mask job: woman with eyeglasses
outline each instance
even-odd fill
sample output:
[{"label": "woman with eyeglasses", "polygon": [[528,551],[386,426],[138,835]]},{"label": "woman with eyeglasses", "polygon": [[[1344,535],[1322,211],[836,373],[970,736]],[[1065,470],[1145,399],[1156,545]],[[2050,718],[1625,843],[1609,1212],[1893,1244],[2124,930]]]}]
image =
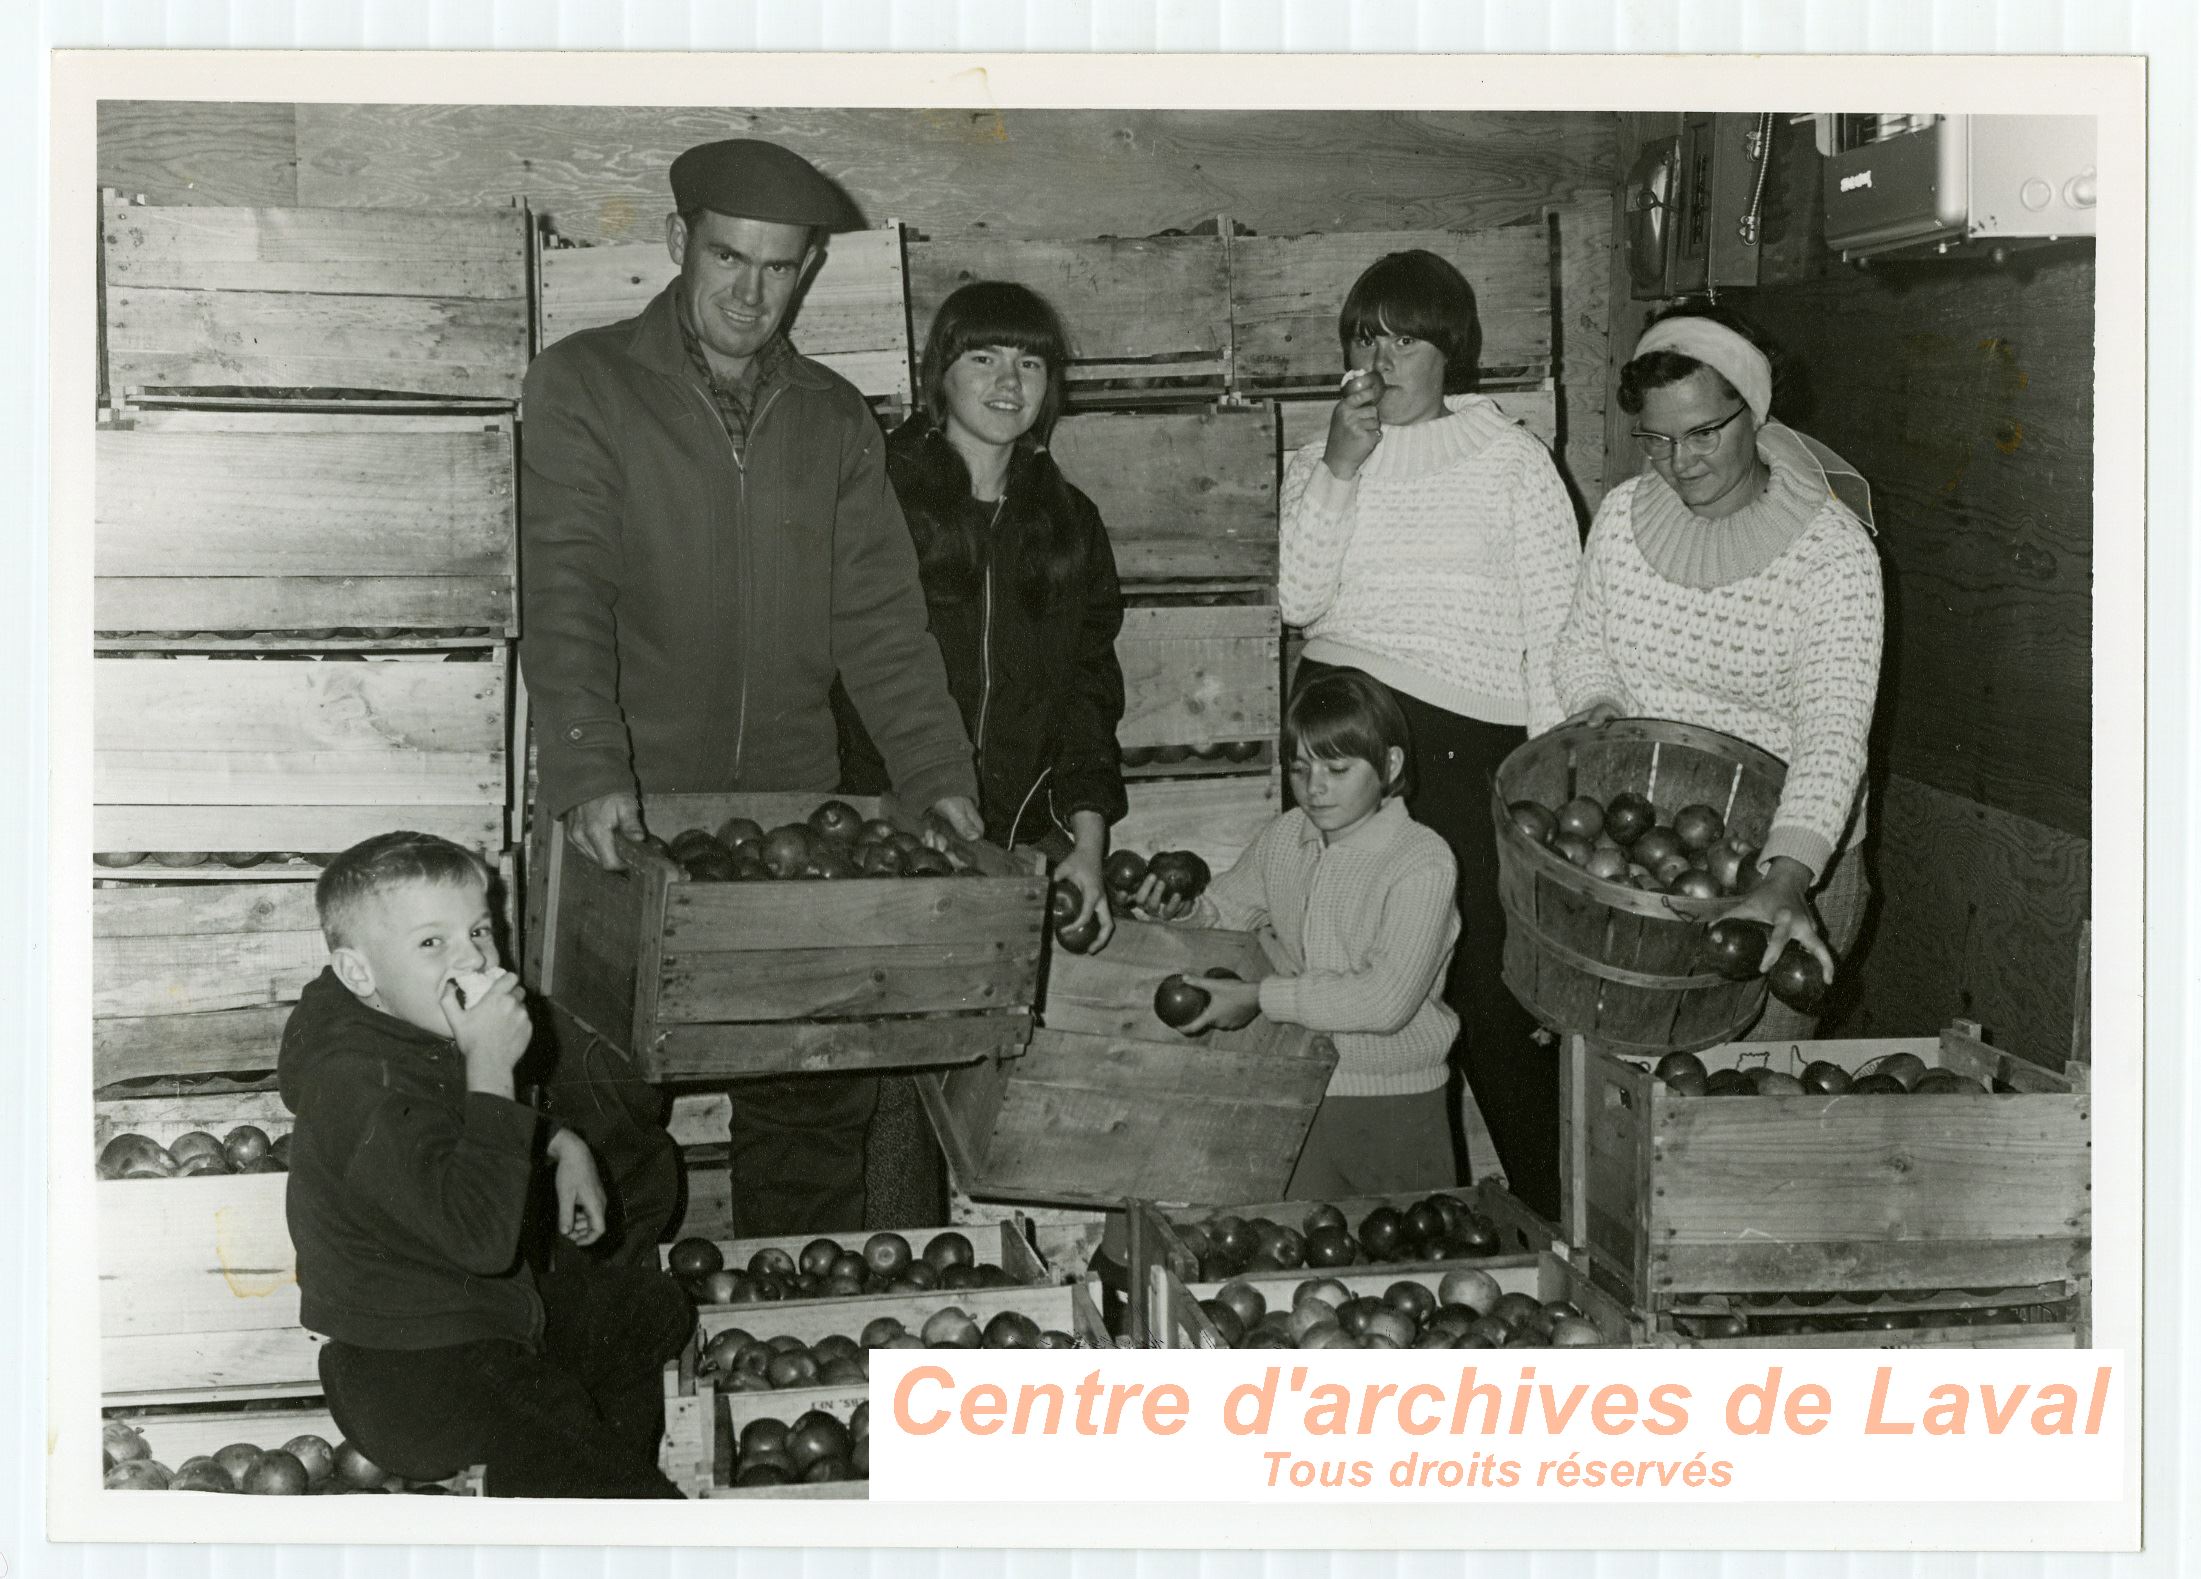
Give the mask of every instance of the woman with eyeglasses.
[{"label": "woman with eyeglasses", "polygon": [[[1758,860],[1760,877],[1733,912],[1771,928],[1767,967],[1792,936],[1816,957],[1829,979],[1861,928],[1868,889],[1859,848],[1864,829],[1864,770],[1883,642],[1883,594],[1866,490],[1838,455],[1770,418],[1773,378],[1769,359],[1737,322],[1697,307],[1663,314],[1643,333],[1622,373],[1617,400],[1633,417],[1648,469],[1608,494],[1597,512],[1555,661],[1555,678],[1569,721],[1601,725],[1623,715],[1691,722],[1749,741],[1787,763],[1786,785]],[[1765,1040],[1808,1036],[1816,1020],[1773,1001],[1756,1029]]]},{"label": "woman with eyeglasses", "polygon": [[[1531,733],[1551,728],[1563,716],[1552,680],[1553,645],[1566,612],[1582,547],[1576,514],[1547,449],[1488,398],[1471,393],[1480,336],[1473,291],[1455,267],[1434,253],[1416,249],[1383,256],[1363,272],[1346,297],[1337,322],[1346,374],[1326,431],[1287,462],[1280,492],[1280,615],[1308,636],[1295,685],[1340,667],[1361,670],[1391,689],[1408,721],[1414,770],[1408,813],[1443,837],[1455,856],[1462,930],[1443,996],[1462,1022],[1451,1060],[1471,1088],[1513,1193],[1547,1217],[1559,1214],[1557,1059],[1501,980],[1503,925],[1488,785],[1494,768]],[[1352,1095],[1415,1095],[1405,1083],[1353,1091]]]}]

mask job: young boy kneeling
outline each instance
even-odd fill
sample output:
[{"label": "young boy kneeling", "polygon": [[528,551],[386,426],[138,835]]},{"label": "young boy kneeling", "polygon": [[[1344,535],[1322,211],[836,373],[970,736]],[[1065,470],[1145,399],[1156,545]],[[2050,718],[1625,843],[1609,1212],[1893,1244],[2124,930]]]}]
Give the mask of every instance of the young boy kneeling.
[{"label": "young boy kneeling", "polygon": [[1448,1057],[1459,1023],[1441,994],[1458,932],[1456,863],[1444,839],[1408,816],[1409,737],[1405,719],[1389,690],[1359,670],[1341,670],[1312,680],[1293,695],[1284,720],[1283,743],[1296,805],[1273,821],[1195,904],[1167,903],[1152,879],[1140,896],[1142,907],[1182,924],[1256,931],[1281,969],[1258,983],[1201,980],[1212,1001],[1185,1033],[1243,1026],[1257,1014],[1332,1035],[1337,1064],[1285,1193],[1292,1199],[1325,1199],[1446,1187],[1456,1182],[1445,1099]]},{"label": "young boy kneeling", "polygon": [[[685,1345],[696,1319],[684,1291],[656,1269],[602,1265],[579,1249],[604,1233],[605,1198],[587,1145],[514,1099],[513,1068],[530,1045],[532,1026],[519,978],[498,966],[484,862],[443,838],[401,831],[372,838],[338,855],[319,878],[315,898],[332,961],[304,990],[281,1040],[280,1091],[294,1115],[286,1209],[297,1258],[303,1325],[326,1336],[319,1372],[335,1423],[377,1465],[407,1479],[433,1479],[485,1464],[488,1495],[534,1497],[681,1497],[656,1466],[663,1421],[661,1367]],[[546,1233],[539,1184],[548,1167],[558,1233]]]}]

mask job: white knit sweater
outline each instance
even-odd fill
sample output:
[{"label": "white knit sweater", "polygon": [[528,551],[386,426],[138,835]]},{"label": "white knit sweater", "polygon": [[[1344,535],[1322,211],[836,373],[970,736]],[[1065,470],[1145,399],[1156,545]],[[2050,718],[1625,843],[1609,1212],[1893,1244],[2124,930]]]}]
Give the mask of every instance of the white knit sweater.
[{"label": "white knit sweater", "polygon": [[1442,418],[1384,429],[1382,440],[1351,482],[1339,481],[1322,462],[1326,436],[1300,449],[1288,463],[1282,483],[1279,600],[1283,622],[1306,628],[1308,658],[1365,670],[1395,689],[1458,715],[1539,732],[1563,718],[1551,680],[1551,650],[1566,614],[1581,551],[1573,507],[1543,446],[1482,396],[1454,396]]},{"label": "white knit sweater", "polygon": [[1271,1019],[1331,1034],[1339,1056],[1326,1092],[1331,1096],[1415,1095],[1442,1087],[1459,1020],[1441,996],[1459,928],[1455,858],[1439,834],[1410,818],[1402,801],[1393,799],[1350,833],[1325,847],[1318,829],[1296,808],[1272,820],[1227,872],[1215,879],[1183,924],[1257,931],[1281,972],[1260,984],[1260,1010]]},{"label": "white knit sweater", "polygon": [[[1761,857],[1791,856],[1822,876],[1835,850],[1860,829],[1861,788],[1883,641],[1883,596],[1877,552],[1866,530],[1847,510],[1818,492],[1778,552],[1726,556],[1739,565],[1762,559],[1750,572],[1719,585],[1690,584],[1655,569],[1638,538],[1638,513],[1672,492],[1655,474],[1643,474],[1607,494],[1593,523],[1574,601],[1558,645],[1555,672],[1562,709],[1569,714],[1605,697],[1629,714],[1695,723],[1749,741],[1786,762],[1789,776]],[[1675,569],[1716,563],[1712,537],[1744,535],[1717,521],[1697,523],[1705,543],[1662,542],[1655,558]],[[1682,511],[1664,510],[1659,530],[1671,537]],[[1771,547],[1777,522],[1759,527]]]}]

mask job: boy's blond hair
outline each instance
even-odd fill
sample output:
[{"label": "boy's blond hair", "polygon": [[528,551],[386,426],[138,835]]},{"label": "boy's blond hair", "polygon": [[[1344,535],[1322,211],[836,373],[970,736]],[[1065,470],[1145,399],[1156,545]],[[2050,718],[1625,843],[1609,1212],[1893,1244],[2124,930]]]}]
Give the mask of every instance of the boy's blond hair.
[{"label": "boy's blond hair", "polygon": [[359,916],[368,902],[386,890],[417,883],[456,885],[476,880],[487,887],[492,873],[486,861],[477,853],[440,836],[400,830],[363,840],[333,858],[316,881],[316,906],[325,941],[332,950],[353,945]]}]

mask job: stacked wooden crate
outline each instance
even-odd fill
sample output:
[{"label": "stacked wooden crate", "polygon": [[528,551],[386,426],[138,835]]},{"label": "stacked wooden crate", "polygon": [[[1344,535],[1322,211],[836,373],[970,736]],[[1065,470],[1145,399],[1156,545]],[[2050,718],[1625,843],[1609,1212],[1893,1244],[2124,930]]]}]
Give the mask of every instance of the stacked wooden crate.
[{"label": "stacked wooden crate", "polygon": [[[94,521],[94,1068],[102,1136],[133,1130],[166,1142],[189,1130],[288,1129],[271,1083],[282,1027],[300,990],[326,962],[310,885],[328,855],[375,833],[410,827],[455,839],[506,870],[515,617],[514,411],[527,353],[527,228],[519,210],[424,212],[148,207],[109,192],[102,197],[102,377]],[[106,1181],[99,1187],[103,1392],[107,1405],[235,1405],[319,1395],[315,1338],[300,1328],[281,1173]],[[230,1439],[254,1440],[248,1412]]]},{"label": "stacked wooden crate", "polygon": [[1792,1075],[1822,1060],[1862,1075],[1903,1054],[1979,1083],[1973,1094],[1681,1096],[1640,1062],[1570,1038],[1562,1059],[1564,1228],[1577,1260],[1636,1312],[1637,1326],[1656,1341],[1688,1344],[1914,1346],[2084,1346],[2090,1326],[2090,1102],[2085,1064],[2054,1073],[1984,1043],[1976,1026],[1958,1025],[1936,1037],[1723,1045],[1698,1055],[1710,1070],[1767,1068]]}]

